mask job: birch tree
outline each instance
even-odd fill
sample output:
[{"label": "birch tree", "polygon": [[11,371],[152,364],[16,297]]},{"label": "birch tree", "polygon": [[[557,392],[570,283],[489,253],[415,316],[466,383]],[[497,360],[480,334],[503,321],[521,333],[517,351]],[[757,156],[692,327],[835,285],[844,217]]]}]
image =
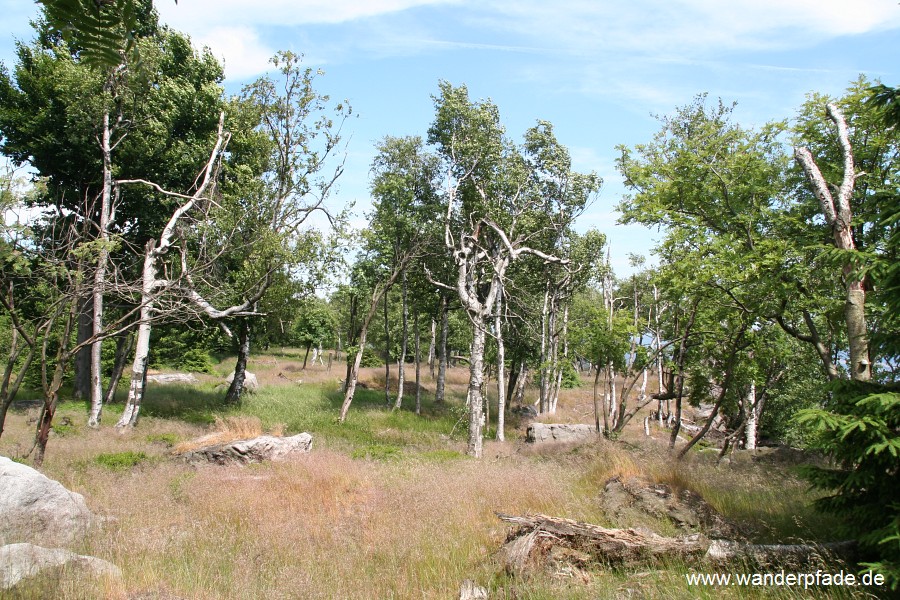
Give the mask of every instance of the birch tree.
[{"label": "birch tree", "polygon": [[570,205],[564,205],[559,198],[543,195],[536,179],[543,153],[558,156],[564,152],[545,122],[526,132],[526,145],[521,150],[508,139],[500,123],[498,107],[489,101],[471,102],[465,86],[455,87],[442,81],[439,95],[435,97],[436,117],[429,131],[429,141],[435,144],[446,165],[444,244],[454,261],[456,273],[453,283],[434,281],[442,288],[455,290],[472,324],[473,340],[470,353],[470,374],[467,394],[468,414],[468,454],[477,457],[482,455],[484,416],[485,350],[488,324],[509,265],[527,255],[544,262],[569,262],[530,244],[551,230],[565,228],[588,200],[600,181],[595,175],[576,177],[583,195]]}]

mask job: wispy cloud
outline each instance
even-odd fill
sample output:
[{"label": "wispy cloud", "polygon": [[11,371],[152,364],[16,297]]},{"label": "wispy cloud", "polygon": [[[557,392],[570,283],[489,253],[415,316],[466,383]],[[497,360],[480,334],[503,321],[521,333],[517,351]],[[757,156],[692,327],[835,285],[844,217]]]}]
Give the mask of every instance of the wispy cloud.
[{"label": "wispy cloud", "polygon": [[175,5],[169,2],[158,2],[158,9],[164,20],[178,27],[196,27],[200,22],[214,25],[241,23],[247,25],[271,25],[288,26],[308,24],[334,24],[401,11],[420,6],[451,3],[456,0],[369,0],[362,2],[355,0],[271,0],[252,2],[244,0],[190,0]]}]

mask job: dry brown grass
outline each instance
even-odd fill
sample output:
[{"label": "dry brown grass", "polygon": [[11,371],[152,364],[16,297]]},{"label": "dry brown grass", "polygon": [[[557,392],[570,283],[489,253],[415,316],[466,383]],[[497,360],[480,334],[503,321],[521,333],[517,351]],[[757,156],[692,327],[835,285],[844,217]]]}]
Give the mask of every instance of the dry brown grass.
[{"label": "dry brown grass", "polygon": [[[263,435],[264,431],[259,417],[242,415],[233,415],[222,418],[217,416],[213,425],[214,431],[200,437],[179,443],[174,447],[173,452],[177,454],[187,453],[200,447],[225,443],[238,440],[251,439]],[[285,428],[284,424],[275,424],[267,434],[282,437]]]},{"label": "dry brown grass", "polygon": [[[593,598],[630,596],[633,588],[644,598],[695,597],[684,586],[683,565],[642,574],[601,571],[588,583],[539,575],[526,581],[506,580],[493,557],[508,531],[493,514],[539,512],[614,526],[602,512],[599,494],[609,477],[638,475],[699,491],[728,516],[744,512],[751,518],[767,518],[784,507],[783,489],[797,490],[797,503],[803,496],[794,479],[774,477],[770,469],[751,463],[729,470],[716,468],[703,456],[678,464],[669,461],[663,433],[644,439],[637,416],[621,442],[604,441],[579,448],[530,449],[519,442],[485,442],[484,460],[477,461],[453,455],[463,442],[444,438],[387,460],[352,459],[347,451],[318,449],[293,462],[237,467],[193,467],[168,459],[168,449],[147,436],[171,434],[189,440],[203,434],[253,437],[264,430],[258,418],[221,419],[213,432],[175,420],[145,418],[133,432],[121,435],[113,433],[111,416],[99,432],[83,426],[84,414],[66,408],[78,431],[72,435],[54,437],[43,471],[85,496],[92,510],[116,518],[76,550],[109,560],[124,569],[122,582],[66,584],[53,592],[55,598],[174,599],[206,600],[239,598],[440,599],[457,597],[461,581],[471,578],[498,591],[493,598]],[[250,365],[263,380],[290,386],[277,373],[306,378],[310,372],[330,383],[343,373],[286,370],[298,360],[263,358],[269,361]],[[580,415],[592,409],[590,385],[564,392],[556,418],[563,422],[591,422]],[[91,460],[99,454],[126,450],[145,452],[151,459],[125,472],[107,470]],[[17,412],[0,442],[0,454],[12,455],[29,444],[33,430]],[[450,372],[451,392],[463,395],[467,371],[461,367]],[[740,598],[739,590],[704,590],[708,597]],[[369,368],[362,376],[370,380],[383,371]],[[397,431],[398,440],[409,432]]]}]

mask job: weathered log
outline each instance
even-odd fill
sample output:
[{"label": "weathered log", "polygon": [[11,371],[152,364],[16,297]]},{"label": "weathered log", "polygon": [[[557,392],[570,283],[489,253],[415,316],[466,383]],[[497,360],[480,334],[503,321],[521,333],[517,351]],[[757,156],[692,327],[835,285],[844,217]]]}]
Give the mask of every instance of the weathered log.
[{"label": "weathered log", "polygon": [[522,516],[515,516],[497,513],[501,520],[518,526],[517,530],[511,532],[501,552],[501,558],[508,570],[517,573],[525,573],[530,563],[539,563],[559,547],[563,552],[556,551],[557,556],[564,553],[566,560],[582,563],[635,563],[661,558],[685,558],[693,556],[699,557],[706,553],[710,543],[703,535],[695,534],[673,538],[660,536],[648,530],[632,529],[608,529],[597,525],[539,514]]},{"label": "weathered log", "polygon": [[727,562],[738,559],[744,561],[749,560],[759,564],[789,566],[798,567],[812,565],[824,566],[831,557],[838,557],[852,562],[857,551],[857,543],[853,541],[847,541],[819,544],[769,544],[765,545],[749,544],[726,540],[715,540],[710,545],[704,559],[711,562]]}]

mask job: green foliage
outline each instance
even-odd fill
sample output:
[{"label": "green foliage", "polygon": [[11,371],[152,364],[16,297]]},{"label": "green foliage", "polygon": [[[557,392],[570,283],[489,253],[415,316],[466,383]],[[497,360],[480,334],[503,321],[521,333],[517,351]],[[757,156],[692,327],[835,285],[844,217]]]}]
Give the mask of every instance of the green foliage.
[{"label": "green foliage", "polygon": [[[383,366],[385,362],[373,349],[367,346],[364,351],[361,361],[361,368],[369,368]],[[348,363],[352,363],[358,350],[358,346],[347,346],[346,351],[347,359]]]},{"label": "green foliage", "polygon": [[144,452],[125,451],[113,453],[104,453],[96,456],[92,461],[97,464],[113,471],[126,471],[145,461],[149,458]]},{"label": "green foliage", "polygon": [[562,381],[561,385],[563,389],[573,389],[581,386],[581,380],[579,375],[572,362],[564,360],[559,364],[562,372]]},{"label": "green foliage", "polygon": [[351,457],[355,459],[369,458],[375,460],[394,460],[400,457],[401,451],[399,447],[391,445],[381,444],[370,444],[365,446],[354,449],[351,453]]},{"label": "green foliage", "polygon": [[831,400],[821,409],[809,409],[800,412],[796,420],[810,430],[811,445],[827,453],[837,464],[832,468],[807,467],[804,472],[814,486],[831,493],[816,503],[824,511],[843,517],[851,534],[858,538],[862,547],[873,560],[865,566],[884,574],[892,590],[900,588],[900,385],[887,386],[849,381],[839,381],[832,384]]},{"label": "green foliage", "polygon": [[139,61],[136,42],[141,32],[141,20],[138,14],[152,12],[152,0],[106,0],[102,2],[94,0],[40,0],[45,8],[44,13],[48,22],[53,28],[61,33],[67,42],[77,49],[84,62],[105,69],[112,69],[120,65],[125,57],[133,58]]},{"label": "green foliage", "polygon": [[151,443],[162,443],[168,447],[172,447],[178,442],[179,438],[177,434],[171,433],[160,433],[156,434],[151,434],[147,435],[146,440]]},{"label": "green foliage", "polygon": [[57,435],[62,436],[66,436],[75,434],[78,432],[78,428],[70,422],[66,423],[54,424],[51,427],[52,432]]},{"label": "green foliage", "polygon": [[177,365],[180,370],[199,373],[213,373],[213,362],[208,352],[199,348],[193,348],[186,351],[182,356]]}]

